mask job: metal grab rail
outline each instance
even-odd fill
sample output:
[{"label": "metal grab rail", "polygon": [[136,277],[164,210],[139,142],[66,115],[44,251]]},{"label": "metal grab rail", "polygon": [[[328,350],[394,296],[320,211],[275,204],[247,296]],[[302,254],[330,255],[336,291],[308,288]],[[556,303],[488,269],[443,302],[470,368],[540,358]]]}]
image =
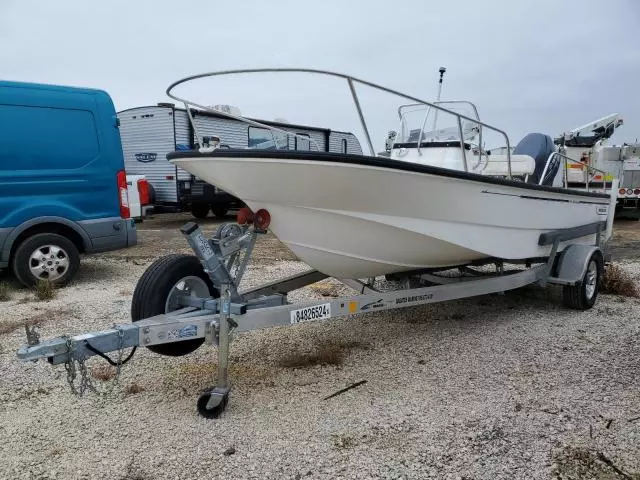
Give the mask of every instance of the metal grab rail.
[{"label": "metal grab rail", "polygon": [[190,104],[203,109],[259,127],[282,132],[288,134],[292,133],[278,128],[226,112],[222,112],[211,108],[182,98],[170,93],[176,86],[192,80],[208,77],[226,75],[248,73],[310,73],[321,74],[345,79],[349,86],[372,157],[376,155],[373,145],[355,89],[354,83],[359,83],[366,86],[405,98],[411,101],[430,106],[434,109],[448,113],[457,117],[462,149],[466,171],[468,171],[462,131],[462,119],[478,124],[502,135],[505,139],[507,147],[508,167],[508,179],[512,178],[511,158],[509,137],[506,132],[476,119],[458,113],[430,102],[360,79],[344,74],[324,70],[295,68],[261,68],[257,69],[242,69],[203,73],[189,76],[172,83],[166,90],[167,96],[186,105]]},{"label": "metal grab rail", "polygon": [[[568,187],[568,174],[567,163],[572,162],[575,164],[579,164],[587,168],[586,172],[585,185],[586,191],[589,191],[589,183],[596,173],[601,173],[604,177],[603,183],[606,185],[606,177],[609,176],[609,172],[606,172],[569,157],[559,152],[552,152],[549,157],[546,163],[538,183],[541,185],[544,179],[554,157],[560,157],[564,162],[564,179],[565,187]],[[590,171],[594,172],[593,176],[589,178]]]}]

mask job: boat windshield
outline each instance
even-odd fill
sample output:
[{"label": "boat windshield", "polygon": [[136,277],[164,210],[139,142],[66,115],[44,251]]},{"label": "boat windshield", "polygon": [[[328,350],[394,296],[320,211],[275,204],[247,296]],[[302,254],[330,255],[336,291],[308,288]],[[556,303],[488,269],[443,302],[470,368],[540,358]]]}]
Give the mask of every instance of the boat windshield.
[{"label": "boat windshield", "polygon": [[[420,143],[460,141],[460,129],[457,121],[457,117],[447,112],[440,111],[424,104],[402,105],[398,110],[400,118],[400,126],[398,134],[395,140],[395,144],[415,144]],[[468,102],[437,102],[438,105],[469,117],[479,119],[475,106]],[[474,122],[462,119],[462,135],[465,142],[470,141],[480,133],[480,125]]]},{"label": "boat windshield", "polygon": [[261,128],[253,126],[249,126],[248,131],[248,149],[275,150],[289,149],[289,140],[288,135],[282,132],[270,130],[265,128]]}]

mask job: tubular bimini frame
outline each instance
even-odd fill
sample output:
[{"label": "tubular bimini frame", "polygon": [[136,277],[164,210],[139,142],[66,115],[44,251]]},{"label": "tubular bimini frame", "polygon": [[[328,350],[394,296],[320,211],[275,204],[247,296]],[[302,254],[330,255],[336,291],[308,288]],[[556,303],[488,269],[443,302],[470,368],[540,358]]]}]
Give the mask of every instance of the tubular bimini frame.
[{"label": "tubular bimini frame", "polygon": [[[325,75],[345,79],[348,84],[366,139],[371,156],[376,156],[376,154],[355,87],[355,84],[361,84],[432,108],[436,111],[444,112],[456,116],[460,138],[460,145],[463,155],[465,171],[469,172],[464,145],[464,138],[462,126],[462,119],[479,125],[480,141],[482,137],[482,127],[497,132],[505,138],[507,149],[508,171],[508,178],[512,180],[511,157],[511,144],[507,133],[500,129],[485,123],[476,118],[469,117],[444,107],[438,103],[457,103],[453,101],[439,102],[430,102],[360,79],[344,74],[324,70],[312,69],[280,68],[264,68],[260,69],[242,69],[203,73],[183,78],[171,84],[167,89],[166,94],[171,98],[184,104],[194,128],[198,129],[191,117],[189,105],[247,123],[254,126],[299,137],[297,134],[253,120],[227,112],[223,112],[201,104],[182,98],[171,92],[177,86],[196,79],[218,76],[251,73],[307,73]],[[477,116],[477,109],[473,106]]]}]

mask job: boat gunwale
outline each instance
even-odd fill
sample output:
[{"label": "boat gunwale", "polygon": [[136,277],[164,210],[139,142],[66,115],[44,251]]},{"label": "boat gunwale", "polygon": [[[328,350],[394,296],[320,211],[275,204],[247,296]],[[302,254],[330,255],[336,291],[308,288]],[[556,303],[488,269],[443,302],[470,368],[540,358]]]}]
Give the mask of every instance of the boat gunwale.
[{"label": "boat gunwale", "polygon": [[566,188],[547,186],[488,176],[475,173],[462,171],[398,160],[393,160],[375,156],[316,151],[268,150],[226,148],[202,152],[198,150],[174,151],[165,155],[168,160],[198,157],[205,158],[234,158],[298,160],[312,162],[329,162],[374,167],[460,179],[489,184],[513,187],[528,190],[542,191],[565,195],[595,198],[610,199],[610,195],[605,193],[580,191]]}]

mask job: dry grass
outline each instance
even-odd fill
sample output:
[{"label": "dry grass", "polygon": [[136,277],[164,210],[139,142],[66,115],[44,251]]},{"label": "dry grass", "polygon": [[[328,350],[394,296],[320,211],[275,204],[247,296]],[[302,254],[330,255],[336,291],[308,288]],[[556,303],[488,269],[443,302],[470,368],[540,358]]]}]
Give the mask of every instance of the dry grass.
[{"label": "dry grass", "polygon": [[54,285],[48,280],[39,280],[35,286],[35,296],[37,300],[44,301],[52,300],[54,298],[56,293]]},{"label": "dry grass", "polygon": [[116,368],[110,365],[104,364],[91,368],[91,375],[95,378],[102,381],[106,381],[110,380],[115,377],[116,373]]},{"label": "dry grass", "polygon": [[49,457],[56,457],[61,456],[64,452],[63,448],[59,447],[54,447],[56,448],[51,449],[48,454]]},{"label": "dry grass", "polygon": [[4,281],[0,281],[0,301],[7,301],[11,300],[11,290],[8,283]]},{"label": "dry grass", "polygon": [[140,466],[135,464],[135,457],[132,455],[131,459],[127,465],[124,474],[119,480],[149,480],[150,477],[144,472]]},{"label": "dry grass", "polygon": [[633,480],[640,480],[640,475],[636,473],[626,472],[603,454],[586,448],[579,448],[568,446],[554,455],[554,478],[562,480],[587,479],[587,478],[601,480],[618,480],[622,479]]},{"label": "dry grass", "polygon": [[630,297],[640,297],[640,293],[636,284],[628,272],[616,264],[610,264],[605,269],[604,275],[602,280],[602,284],[600,288],[601,293],[618,295]]},{"label": "dry grass", "polygon": [[[180,389],[185,395],[193,395],[202,392],[202,388],[214,385],[217,371],[216,365],[212,363],[186,363],[175,367],[171,367],[168,373],[162,376],[161,382],[166,389],[172,391]],[[233,379],[235,386],[252,386],[268,384],[272,378],[274,374],[272,370],[266,367],[243,363],[231,362],[229,366],[229,376]]]},{"label": "dry grass", "polygon": [[357,445],[357,440],[353,436],[345,434],[332,434],[332,442],[335,447],[341,449],[346,449],[351,448]]},{"label": "dry grass", "polygon": [[344,352],[337,346],[325,345],[317,347],[312,352],[291,352],[279,360],[279,366],[286,368],[301,368],[310,367],[318,365],[342,365],[344,358]]},{"label": "dry grass", "polygon": [[294,351],[289,352],[279,359],[278,363],[280,367],[289,368],[306,368],[318,365],[341,365],[344,360],[346,352],[355,348],[367,348],[367,345],[356,341],[324,341],[314,346],[311,350],[306,352]]},{"label": "dry grass", "polygon": [[309,285],[308,288],[312,289],[316,293],[324,297],[336,297],[340,296],[339,287],[341,286],[329,280],[325,280]]},{"label": "dry grass", "polygon": [[146,390],[146,388],[134,382],[126,387],[124,392],[128,395],[132,395],[140,393]]},{"label": "dry grass", "polygon": [[31,327],[36,326],[41,326],[51,320],[53,316],[69,313],[65,310],[53,310],[38,314],[23,320],[18,320],[0,321],[0,335],[11,333],[20,328],[27,326]]}]

